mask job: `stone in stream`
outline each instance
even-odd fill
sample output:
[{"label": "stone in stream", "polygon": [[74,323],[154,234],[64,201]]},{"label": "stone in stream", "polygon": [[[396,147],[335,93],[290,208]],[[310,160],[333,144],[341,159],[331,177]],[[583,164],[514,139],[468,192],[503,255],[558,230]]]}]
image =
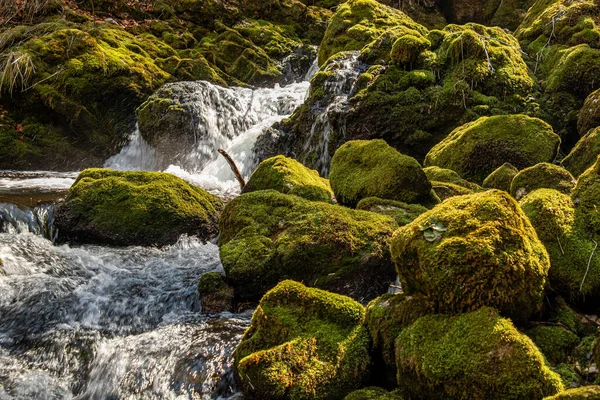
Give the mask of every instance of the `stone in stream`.
[{"label": "stone in stream", "polygon": [[59,231],[59,242],[70,241],[84,243],[100,243],[120,245],[166,245],[175,243],[181,235],[186,234],[198,237],[206,241],[217,235],[218,220],[223,206],[221,200],[198,187],[194,186],[171,174],[158,172],[127,172],[102,169],[89,169],[81,172],[64,201],[57,207],[55,217],[55,226]]}]

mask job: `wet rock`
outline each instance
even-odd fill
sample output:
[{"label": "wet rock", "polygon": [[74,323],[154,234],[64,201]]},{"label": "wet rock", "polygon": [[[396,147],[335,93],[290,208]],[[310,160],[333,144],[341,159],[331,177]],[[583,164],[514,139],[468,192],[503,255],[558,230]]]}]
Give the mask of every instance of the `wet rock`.
[{"label": "wet rock", "polygon": [[198,290],[203,313],[218,313],[226,311],[233,311],[234,293],[233,289],[226,282],[223,276],[217,272],[212,272],[203,274],[198,283]]}]

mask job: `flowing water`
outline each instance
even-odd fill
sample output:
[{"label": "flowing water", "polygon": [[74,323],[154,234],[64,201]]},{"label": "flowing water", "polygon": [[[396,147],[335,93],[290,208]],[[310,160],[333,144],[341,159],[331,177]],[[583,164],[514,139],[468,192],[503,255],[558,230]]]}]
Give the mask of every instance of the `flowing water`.
[{"label": "flowing water", "polygon": [[[53,202],[66,194],[78,173],[0,171],[0,399],[199,399],[239,397],[229,369],[232,362],[232,352],[250,321],[251,313],[203,315],[198,299],[197,282],[202,273],[222,270],[217,245],[210,243],[204,244],[193,238],[183,237],[173,246],[162,248],[53,245]],[[161,167],[161,154],[144,142],[138,130],[130,135],[130,141],[119,154],[107,160],[106,167],[127,170],[166,170],[223,197],[235,195],[240,190],[229,167],[216,151],[217,146],[226,149],[247,177],[254,167],[252,149],[257,136],[266,128],[290,114],[304,100],[309,83],[302,82],[272,89],[223,89],[204,82],[196,82],[191,86],[197,90],[198,139],[183,163]],[[200,94],[213,92],[209,101]],[[220,112],[227,109],[227,118]]]}]

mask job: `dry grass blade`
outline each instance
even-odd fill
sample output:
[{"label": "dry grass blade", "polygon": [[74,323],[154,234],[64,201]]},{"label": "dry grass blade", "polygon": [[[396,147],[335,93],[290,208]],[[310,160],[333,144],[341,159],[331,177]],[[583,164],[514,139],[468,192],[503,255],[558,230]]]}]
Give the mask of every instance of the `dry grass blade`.
[{"label": "dry grass blade", "polygon": [[6,92],[12,94],[15,88],[19,86],[23,89],[25,88],[35,73],[35,66],[30,56],[26,53],[17,50],[15,51],[7,52],[0,54],[0,94]]},{"label": "dry grass blade", "polygon": [[30,22],[35,16],[40,14],[47,10],[52,4],[54,0],[0,0],[0,23],[5,23],[15,19]]}]

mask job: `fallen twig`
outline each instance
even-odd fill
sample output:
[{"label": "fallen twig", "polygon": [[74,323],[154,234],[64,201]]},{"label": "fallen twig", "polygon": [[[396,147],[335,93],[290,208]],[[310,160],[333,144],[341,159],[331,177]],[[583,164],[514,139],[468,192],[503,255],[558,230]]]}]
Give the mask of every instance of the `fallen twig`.
[{"label": "fallen twig", "polygon": [[243,190],[246,184],[246,183],[238,168],[234,161],[228,153],[223,149],[219,148],[218,151],[226,160],[230,166],[236,178],[240,185],[241,190]]},{"label": "fallen twig", "polygon": [[596,249],[597,249],[598,245],[598,243],[594,240],[592,238],[592,240],[595,244],[595,246],[590,256],[588,263],[587,268],[581,283],[580,288],[580,292],[582,291],[583,285],[588,274],[592,259]]}]

